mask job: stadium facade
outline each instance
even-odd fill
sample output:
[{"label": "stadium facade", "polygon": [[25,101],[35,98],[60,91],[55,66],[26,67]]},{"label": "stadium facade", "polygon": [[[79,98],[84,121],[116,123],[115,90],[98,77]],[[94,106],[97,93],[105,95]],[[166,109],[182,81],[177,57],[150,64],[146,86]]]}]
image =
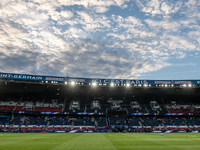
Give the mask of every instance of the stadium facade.
[{"label": "stadium facade", "polygon": [[200,80],[143,80],[109,79],[85,78],[69,77],[47,76],[7,73],[0,73],[0,132],[199,132],[200,128]]}]

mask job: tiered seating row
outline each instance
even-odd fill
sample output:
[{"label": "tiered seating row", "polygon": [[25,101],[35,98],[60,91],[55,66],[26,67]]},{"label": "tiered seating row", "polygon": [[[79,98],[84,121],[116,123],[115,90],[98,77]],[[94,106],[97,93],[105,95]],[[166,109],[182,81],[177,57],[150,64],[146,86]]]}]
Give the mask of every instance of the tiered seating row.
[{"label": "tiered seating row", "polygon": [[4,105],[0,105],[0,110],[7,111],[14,111],[12,110],[16,107],[14,106],[10,106]]},{"label": "tiered seating row", "polygon": [[16,112],[17,111],[28,111],[26,110],[31,111],[47,112],[62,112],[62,108],[54,107],[36,107],[32,110],[24,108],[22,107],[24,106],[17,106],[16,109],[15,106],[0,105],[0,110],[7,111],[13,111],[14,109],[14,107]]},{"label": "tiered seating row", "polygon": [[171,113],[200,113],[200,111],[199,110],[195,110],[192,108],[170,108],[169,111]]}]

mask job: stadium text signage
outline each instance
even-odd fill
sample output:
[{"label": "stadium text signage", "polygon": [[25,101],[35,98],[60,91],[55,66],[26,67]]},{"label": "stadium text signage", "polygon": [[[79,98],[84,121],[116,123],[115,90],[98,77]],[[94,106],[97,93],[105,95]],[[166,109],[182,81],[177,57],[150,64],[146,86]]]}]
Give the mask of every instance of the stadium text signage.
[{"label": "stadium text signage", "polygon": [[2,74],[1,72],[0,77],[3,78],[17,79],[32,80],[42,80],[43,79],[42,76],[27,75],[23,75],[13,74],[4,74],[6,73]]},{"label": "stadium text signage", "polygon": [[83,78],[63,77],[51,76],[45,76],[33,75],[19,74],[5,73],[1,73],[0,71],[0,78],[14,79],[21,80],[27,80],[44,81],[51,81],[68,82],[78,82],[87,83],[112,84],[138,84],[136,85],[143,84],[148,84],[152,85],[159,84],[192,84],[197,85],[195,84],[200,84],[200,80],[133,80],[115,79],[101,79]]},{"label": "stadium text signage", "polygon": [[2,73],[0,73],[0,78],[5,78],[14,79],[29,80],[44,81],[64,81],[64,78],[59,77],[55,77],[41,76],[34,75],[18,74]]},{"label": "stadium text signage", "polygon": [[107,84],[111,83],[116,84],[147,84],[149,83],[145,80],[121,80],[115,79],[117,80],[109,79],[92,79],[92,84],[93,82],[98,83]]}]

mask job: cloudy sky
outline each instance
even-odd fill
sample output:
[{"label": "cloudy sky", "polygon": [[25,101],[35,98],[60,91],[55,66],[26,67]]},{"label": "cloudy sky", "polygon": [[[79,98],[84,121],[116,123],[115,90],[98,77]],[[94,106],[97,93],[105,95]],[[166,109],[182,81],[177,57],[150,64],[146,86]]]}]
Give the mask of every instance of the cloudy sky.
[{"label": "cloudy sky", "polygon": [[0,0],[0,72],[46,75],[66,76],[75,77],[139,79],[200,79],[200,4],[199,0]]}]

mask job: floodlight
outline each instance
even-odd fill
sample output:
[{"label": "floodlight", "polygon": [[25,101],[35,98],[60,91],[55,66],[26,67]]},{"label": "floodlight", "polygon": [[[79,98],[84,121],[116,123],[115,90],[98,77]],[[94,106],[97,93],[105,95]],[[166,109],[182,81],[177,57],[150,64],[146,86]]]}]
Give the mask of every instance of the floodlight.
[{"label": "floodlight", "polygon": [[149,85],[145,84],[144,83],[144,87],[147,87]]},{"label": "floodlight", "polygon": [[173,87],[175,85],[172,84],[171,86]]},{"label": "floodlight", "polygon": [[111,83],[111,86],[114,86],[114,83]]},{"label": "floodlight", "polygon": [[76,83],[73,81],[72,80],[71,85],[74,85]]},{"label": "floodlight", "polygon": [[167,84],[165,84],[165,87],[167,87]]},{"label": "floodlight", "polygon": [[91,84],[94,86],[96,86],[96,83],[94,82]]},{"label": "floodlight", "polygon": [[127,84],[128,88],[130,85],[128,82]]},{"label": "floodlight", "polygon": [[188,87],[191,87],[193,85],[189,84],[188,83]]},{"label": "floodlight", "polygon": [[64,83],[67,84],[67,82]]},{"label": "floodlight", "polygon": [[186,84],[183,84],[183,87],[186,87]]}]

